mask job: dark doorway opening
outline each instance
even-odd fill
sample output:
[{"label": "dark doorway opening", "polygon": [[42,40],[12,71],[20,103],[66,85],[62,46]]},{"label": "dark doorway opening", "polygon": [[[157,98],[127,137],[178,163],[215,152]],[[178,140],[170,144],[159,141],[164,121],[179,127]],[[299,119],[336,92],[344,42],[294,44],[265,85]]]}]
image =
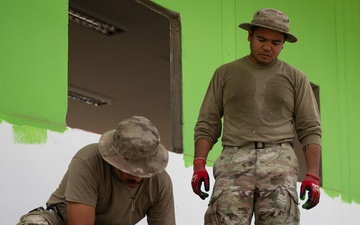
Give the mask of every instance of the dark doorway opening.
[{"label": "dark doorway opening", "polygon": [[148,0],[69,0],[69,7],[80,14],[85,20],[96,19],[108,25],[116,27],[118,32],[108,35],[90,27],[95,25],[84,26],[84,21],[79,22],[69,19],[69,55],[68,76],[69,92],[67,120],[67,126],[101,134],[109,129],[115,129],[118,122],[134,115],[141,115],[147,117],[159,130],[161,137],[161,141],[168,150],[181,153],[183,149],[182,127],[181,70],[181,27],[179,14],[166,9]]}]

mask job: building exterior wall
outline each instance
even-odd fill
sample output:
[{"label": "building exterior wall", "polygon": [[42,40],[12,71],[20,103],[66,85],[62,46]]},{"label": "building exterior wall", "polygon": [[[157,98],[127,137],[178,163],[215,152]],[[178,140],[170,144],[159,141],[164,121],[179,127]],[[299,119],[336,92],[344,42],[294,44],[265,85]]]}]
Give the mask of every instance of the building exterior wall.
[{"label": "building exterior wall", "polygon": [[[360,2],[353,0],[347,1],[343,0],[317,1],[306,0],[302,1],[288,1],[284,0],[274,1],[261,0],[253,2],[242,0],[221,0],[209,2],[204,0],[193,2],[157,0],[155,2],[173,11],[180,12],[182,21],[183,81],[184,157],[186,166],[191,166],[193,157],[193,129],[196,122],[198,112],[209,81],[214,71],[219,65],[239,58],[249,53],[249,45],[247,41],[247,32],[236,27],[243,22],[250,22],[254,12],[258,9],[268,7],[277,8],[285,12],[290,18],[290,30],[300,39],[296,44],[286,43],[282,52],[280,58],[305,72],[312,83],[320,86],[320,107],[323,130],[323,140],[322,165],[323,185],[327,194],[333,197],[341,195],[341,199],[348,203],[355,202],[360,205],[360,179],[356,171],[360,170],[360,152],[356,150],[357,143],[356,138],[359,133],[360,124],[358,115],[360,111],[360,106],[356,99],[360,92],[357,86],[360,81],[356,55],[360,47],[355,43],[360,31],[360,15],[357,13],[360,7]],[[219,141],[209,154],[209,162],[214,161],[222,149]]]},{"label": "building exterior wall", "polygon": [[0,37],[1,64],[0,69],[0,91],[1,97],[0,116],[0,120],[4,120],[14,124],[22,125],[24,124],[62,132],[66,129],[65,120],[67,105],[67,32],[68,17],[67,14],[68,2],[52,0],[48,1],[44,0],[33,1],[19,0],[13,1],[0,1],[1,18],[0,23],[2,30]]},{"label": "building exterior wall", "polygon": [[[265,7],[274,7],[286,12],[291,18],[291,31],[299,38],[299,42],[294,44],[286,44],[280,58],[304,71],[312,82],[320,87],[320,105],[323,128],[323,145],[322,162],[323,180],[322,195],[320,205],[310,211],[302,211],[302,224],[357,224],[360,218],[360,179],[356,172],[360,170],[360,153],[357,149],[357,139],[360,124],[359,117],[360,108],[356,98],[360,95],[357,59],[360,46],[356,42],[360,29],[359,1],[353,0],[312,1],[308,0],[293,2],[282,0],[271,2],[264,0],[249,3],[245,0],[181,1],[155,0],[157,4],[180,13],[182,25],[183,103],[183,115],[184,155],[171,154],[171,163],[168,169],[174,183],[175,199],[178,224],[200,224],[207,202],[192,194],[190,183],[193,152],[193,130],[202,99],[210,79],[216,67],[222,64],[236,59],[248,54],[249,49],[245,31],[237,28],[238,23],[250,21],[254,10]],[[0,2],[0,23],[3,30],[0,35],[1,64],[0,69],[0,130],[1,172],[0,221],[4,224],[15,224],[20,215],[31,209],[44,204],[48,196],[57,186],[73,154],[84,144],[98,141],[98,136],[84,131],[73,130],[66,127],[65,119],[67,108],[67,1],[49,0],[14,0]],[[221,150],[219,142],[209,156],[213,162]]]}]

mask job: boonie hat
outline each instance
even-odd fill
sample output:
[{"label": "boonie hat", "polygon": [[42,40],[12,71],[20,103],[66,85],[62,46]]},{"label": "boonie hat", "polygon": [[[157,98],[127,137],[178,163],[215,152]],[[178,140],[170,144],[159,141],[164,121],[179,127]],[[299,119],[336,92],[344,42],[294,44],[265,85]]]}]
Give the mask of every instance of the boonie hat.
[{"label": "boonie hat", "polygon": [[294,35],[290,33],[289,24],[289,17],[282,12],[276,9],[270,8],[265,8],[257,11],[255,13],[251,22],[252,23],[243,23],[239,25],[239,27],[245,30],[249,30],[253,27],[255,26],[267,28],[273,30],[280,32],[285,33],[285,40],[289,42],[293,43],[297,41],[297,39]]},{"label": "boonie hat", "polygon": [[147,118],[140,116],[134,116],[130,118],[122,121],[118,125],[116,129],[105,132],[101,137],[99,143],[99,150],[101,155],[106,162],[118,169],[134,176],[143,178],[150,177],[155,174],[160,173],[165,170],[168,162],[168,152],[160,143],[160,137],[157,129]]}]

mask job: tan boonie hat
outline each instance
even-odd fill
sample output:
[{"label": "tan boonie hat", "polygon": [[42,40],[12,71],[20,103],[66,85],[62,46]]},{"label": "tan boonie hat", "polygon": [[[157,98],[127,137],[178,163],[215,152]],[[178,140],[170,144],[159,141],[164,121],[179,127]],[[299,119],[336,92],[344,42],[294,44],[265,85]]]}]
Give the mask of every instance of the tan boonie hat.
[{"label": "tan boonie hat", "polygon": [[160,143],[160,137],[157,128],[146,118],[139,116],[134,116],[119,123],[116,130],[111,130],[104,133],[101,137],[99,143],[99,150],[104,160],[116,168],[131,175],[143,178],[150,177],[155,174],[160,173],[165,170],[168,162],[168,152]]},{"label": "tan boonie hat", "polygon": [[255,12],[253,19],[250,23],[243,23],[239,25],[239,27],[246,30],[250,30],[251,28],[255,26],[267,28],[273,30],[280,32],[285,33],[285,40],[289,42],[293,43],[297,41],[297,39],[294,35],[290,33],[289,26],[289,17],[287,16],[282,12],[276,9],[269,8],[265,8],[259,10]]}]

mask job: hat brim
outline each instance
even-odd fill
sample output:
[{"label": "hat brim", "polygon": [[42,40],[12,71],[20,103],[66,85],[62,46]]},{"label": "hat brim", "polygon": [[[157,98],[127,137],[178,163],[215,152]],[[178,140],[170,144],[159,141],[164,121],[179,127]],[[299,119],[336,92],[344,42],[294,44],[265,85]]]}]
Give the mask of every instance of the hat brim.
[{"label": "hat brim", "polygon": [[283,30],[277,29],[273,27],[268,26],[260,24],[250,23],[243,23],[238,26],[243,29],[248,31],[249,30],[253,27],[255,26],[258,27],[262,27],[276,31],[286,34],[285,41],[287,41],[291,43],[293,43],[297,42],[297,38],[292,34],[288,32],[284,32]]},{"label": "hat brim", "polygon": [[99,143],[99,150],[101,155],[106,162],[118,169],[124,172],[132,175],[137,177],[146,178],[162,172],[164,171],[167,165],[169,156],[168,155],[168,151],[160,144],[157,150],[157,153],[146,160],[146,162],[140,163],[135,164],[130,162],[125,159],[120,155],[116,153],[115,149],[113,146],[114,134],[116,129],[105,132],[101,137]]}]

